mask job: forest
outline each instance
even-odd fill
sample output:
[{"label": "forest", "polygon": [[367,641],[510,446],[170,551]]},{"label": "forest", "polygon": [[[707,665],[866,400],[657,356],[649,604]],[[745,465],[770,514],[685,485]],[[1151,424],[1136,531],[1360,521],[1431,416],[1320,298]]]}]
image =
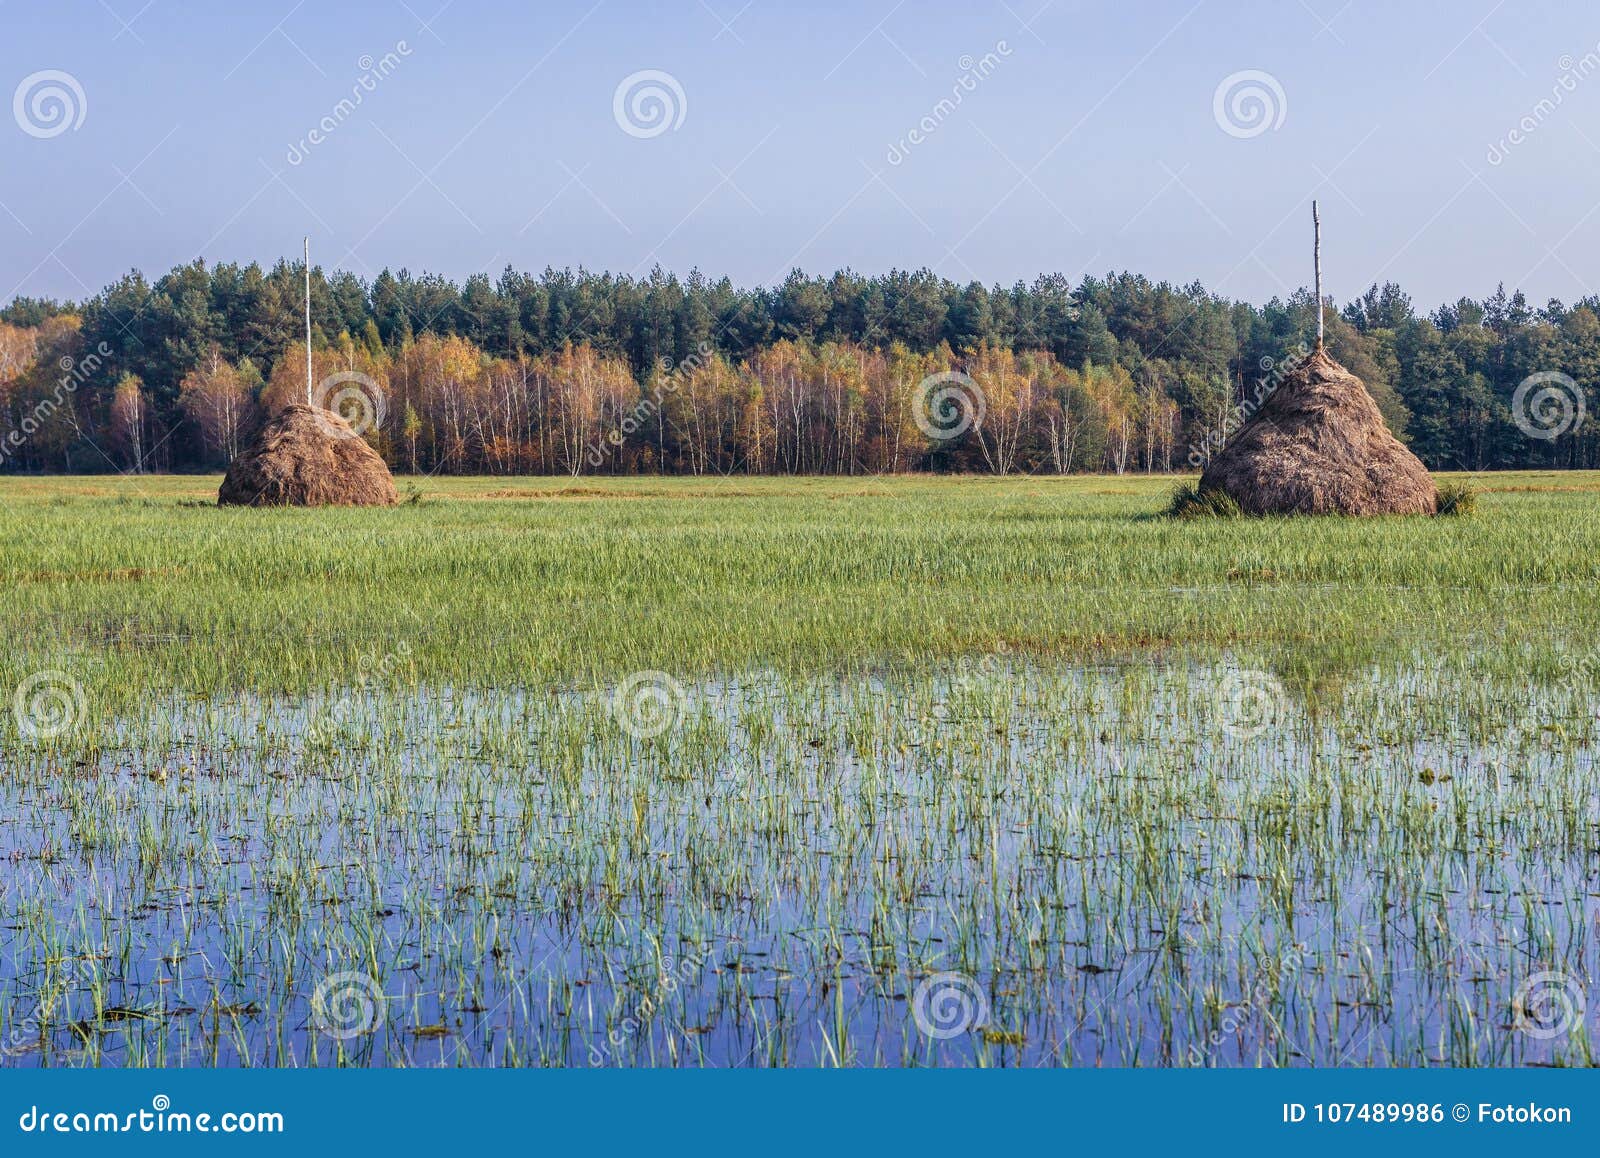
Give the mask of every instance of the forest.
[{"label": "forest", "polygon": [[[926,271],[811,277],[797,270],[775,288],[744,288],[694,272],[682,279],[659,269],[644,278],[550,269],[536,277],[507,268],[497,281],[382,272],[369,283],[349,272],[311,272],[313,378],[363,382],[373,397],[365,435],[398,471],[457,474],[800,473],[853,474],[926,470],[996,473],[1194,471],[1237,424],[1242,408],[1314,335],[1316,304],[1309,290],[1258,306],[1124,272],[1080,281],[1051,274],[1009,287],[957,284]],[[0,311],[0,470],[17,472],[200,472],[222,468],[274,409],[306,396],[302,266],[193,262],[150,282],[134,271],[82,303],[19,297]],[[1330,352],[1365,382],[1392,428],[1431,469],[1597,468],[1600,458],[1600,299],[1532,307],[1520,292],[1457,302],[1420,315],[1400,287],[1387,283],[1326,314]],[[1555,371],[1577,382],[1585,416],[1553,438],[1532,436],[1512,420],[1512,396],[1530,374]],[[915,421],[919,390],[931,374],[965,374],[982,391],[983,417],[950,438]]]}]

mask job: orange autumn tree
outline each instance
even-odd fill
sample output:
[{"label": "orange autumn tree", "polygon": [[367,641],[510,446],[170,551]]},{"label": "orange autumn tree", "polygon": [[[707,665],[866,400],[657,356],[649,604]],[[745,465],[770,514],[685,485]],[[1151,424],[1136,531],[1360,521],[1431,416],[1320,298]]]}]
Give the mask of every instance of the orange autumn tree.
[{"label": "orange autumn tree", "polygon": [[39,333],[35,328],[14,326],[0,321],[0,390],[19,377],[33,363],[39,342]]},{"label": "orange autumn tree", "polygon": [[539,380],[547,402],[547,420],[551,425],[554,460],[552,465],[576,478],[604,454],[607,439],[614,431],[619,434],[624,417],[641,398],[638,387],[624,362],[603,356],[588,345],[567,344],[559,353],[535,360],[535,377]]},{"label": "orange autumn tree", "polygon": [[1131,462],[1135,444],[1135,431],[1138,419],[1138,397],[1131,375],[1122,365],[1086,366],[1083,373],[1084,386],[1092,401],[1104,434],[1104,466],[1119,475],[1126,472]]},{"label": "orange autumn tree", "polygon": [[122,450],[131,473],[143,473],[148,409],[141,379],[130,373],[124,373],[118,380],[114,389],[109,415],[114,443]]},{"label": "orange autumn tree", "polygon": [[1035,412],[1044,393],[1044,385],[1054,366],[1048,354],[1029,354],[1020,358],[1013,350],[984,344],[968,357],[966,371],[981,392],[984,406],[984,419],[974,427],[974,434],[981,448],[984,461],[995,474],[1006,475],[1016,469],[1024,440],[1032,429]]},{"label": "orange autumn tree", "polygon": [[862,468],[861,456],[867,421],[866,357],[864,349],[854,344],[827,342],[818,349],[814,363],[819,411],[819,426],[824,439],[818,453],[823,469],[829,473],[853,474]]},{"label": "orange autumn tree", "polygon": [[680,368],[675,374],[674,388],[662,398],[661,421],[667,433],[676,441],[685,466],[695,475],[731,473],[735,466],[739,432],[744,416],[744,395],[749,385],[719,353]]},{"label": "orange autumn tree", "polygon": [[[1065,368],[1048,352],[982,342],[957,357],[946,344],[918,354],[897,343],[886,349],[850,341],[780,340],[736,360],[704,343],[678,365],[664,358],[639,377],[623,355],[573,341],[552,352],[490,356],[466,336],[406,336],[392,356],[371,336],[359,342],[342,333],[313,351],[313,392],[324,406],[357,394],[364,436],[393,463],[416,471],[499,474],[538,473],[847,474],[937,469],[1011,474],[1022,471],[1171,470],[1175,447],[1191,422],[1171,396],[1189,385],[1168,362],[1146,361],[1134,373],[1118,364]],[[304,346],[295,342],[282,351],[264,387],[246,362],[234,367],[219,348],[207,347],[177,385],[177,410],[208,460],[230,459],[262,417],[305,398]],[[108,438],[129,462],[142,461],[129,446],[131,396],[125,396],[112,421],[110,390],[40,449],[59,457]],[[952,386],[982,400],[983,419],[954,433],[930,428],[928,406],[953,404]],[[0,368],[28,358],[29,334],[10,326],[0,330]],[[0,382],[0,427],[17,422],[18,381],[31,380],[31,370]],[[167,446],[152,392],[146,391],[141,437],[149,447]]]},{"label": "orange autumn tree", "polygon": [[249,376],[225,360],[218,345],[213,343],[207,350],[199,366],[184,377],[180,385],[179,406],[186,420],[193,423],[200,433],[201,441],[207,452],[225,462],[230,461],[237,456],[244,437],[256,421],[257,404],[253,396]]},{"label": "orange autumn tree", "polygon": [[[332,345],[313,347],[311,392],[313,405],[335,411],[362,430],[368,441],[382,448],[388,426],[396,417],[389,414],[391,396],[388,359],[374,354],[366,345],[357,343],[343,332]],[[305,350],[304,342],[292,343],[277,360],[260,397],[261,408],[269,417],[291,404],[305,404],[307,392]]]},{"label": "orange autumn tree", "polygon": [[1079,463],[1083,455],[1083,444],[1096,406],[1085,387],[1083,374],[1057,365],[1046,384],[1039,412],[1039,420],[1051,468],[1058,474],[1070,473]]},{"label": "orange autumn tree", "polygon": [[875,471],[898,472],[912,469],[923,452],[925,437],[915,422],[914,396],[920,384],[931,375],[950,368],[949,350],[944,348],[924,354],[914,353],[901,343],[894,343],[886,354],[880,354],[867,365],[866,391],[869,461]]},{"label": "orange autumn tree", "polygon": [[102,447],[106,432],[95,427],[92,392],[82,388],[102,363],[99,355],[91,350],[86,353],[79,316],[68,314],[48,318],[36,327],[3,327],[10,332],[4,336],[6,372],[0,378],[0,431],[5,434],[0,446],[0,464],[38,464],[57,457],[70,470],[78,463],[102,470],[109,461]]}]

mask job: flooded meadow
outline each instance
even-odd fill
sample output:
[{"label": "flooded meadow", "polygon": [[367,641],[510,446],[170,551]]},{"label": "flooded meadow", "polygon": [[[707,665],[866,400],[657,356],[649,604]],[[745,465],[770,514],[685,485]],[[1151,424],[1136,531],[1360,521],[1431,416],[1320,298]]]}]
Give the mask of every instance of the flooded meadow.
[{"label": "flooded meadow", "polygon": [[1600,803],[1594,783],[1600,667],[1591,630],[1599,543],[1582,495],[1530,478],[1458,522],[1263,520],[1186,527],[1154,518],[1165,491],[1149,481],[801,483],[736,491],[612,483],[604,493],[494,501],[463,483],[403,512],[222,513],[192,505],[179,479],[132,497],[13,483],[5,509],[9,700],[0,718],[0,1066],[1588,1066],[1595,1060]]}]

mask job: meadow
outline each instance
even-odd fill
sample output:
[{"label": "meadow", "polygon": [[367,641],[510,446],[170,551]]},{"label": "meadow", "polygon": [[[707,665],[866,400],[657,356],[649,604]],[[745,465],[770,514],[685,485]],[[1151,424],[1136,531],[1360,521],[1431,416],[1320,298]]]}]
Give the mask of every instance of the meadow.
[{"label": "meadow", "polygon": [[1166,520],[1173,478],[400,479],[412,499],[396,510],[217,510],[215,476],[0,479],[0,690],[13,694],[0,719],[0,1065],[1259,1065],[1592,1064],[1600,835],[1592,764],[1600,710],[1600,473],[1515,473],[1475,477],[1476,514],[1431,520]]}]

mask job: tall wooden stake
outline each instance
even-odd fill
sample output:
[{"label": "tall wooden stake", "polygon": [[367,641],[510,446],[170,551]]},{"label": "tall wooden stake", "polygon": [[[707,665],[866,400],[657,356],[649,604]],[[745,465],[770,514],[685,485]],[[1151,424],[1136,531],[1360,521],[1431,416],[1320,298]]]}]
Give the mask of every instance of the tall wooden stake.
[{"label": "tall wooden stake", "polygon": [[307,395],[306,402],[308,406],[314,406],[311,342],[310,281],[309,268],[309,236],[305,240],[305,320],[306,342],[306,385]]},{"label": "tall wooden stake", "polygon": [[1324,328],[1321,263],[1320,258],[1320,221],[1317,202],[1313,199],[1314,249],[1314,275],[1317,315],[1317,350],[1322,350],[1324,345]]}]

